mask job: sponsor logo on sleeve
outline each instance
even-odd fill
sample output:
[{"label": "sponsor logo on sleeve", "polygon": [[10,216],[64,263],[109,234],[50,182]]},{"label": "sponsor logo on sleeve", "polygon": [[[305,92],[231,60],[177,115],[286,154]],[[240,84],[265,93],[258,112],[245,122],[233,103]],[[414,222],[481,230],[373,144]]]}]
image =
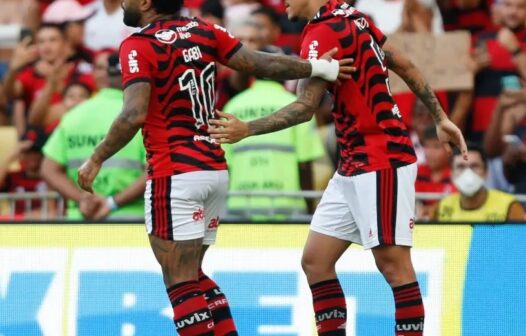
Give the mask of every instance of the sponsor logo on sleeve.
[{"label": "sponsor logo on sleeve", "polygon": [[131,50],[129,54],[128,55],[128,60],[129,72],[133,74],[133,73],[137,73],[140,71],[138,61],[136,58],[138,54],[136,50]]}]

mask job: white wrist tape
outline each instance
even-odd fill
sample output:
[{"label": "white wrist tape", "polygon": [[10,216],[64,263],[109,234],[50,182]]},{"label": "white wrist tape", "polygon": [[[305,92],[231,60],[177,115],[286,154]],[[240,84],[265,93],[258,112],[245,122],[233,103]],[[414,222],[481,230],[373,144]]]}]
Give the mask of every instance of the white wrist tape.
[{"label": "white wrist tape", "polygon": [[113,196],[110,196],[106,198],[107,206],[111,209],[109,210],[113,211],[119,208]]},{"label": "white wrist tape", "polygon": [[308,59],[312,66],[311,77],[319,77],[323,79],[331,82],[336,80],[338,76],[339,70],[339,62],[333,59],[329,62],[328,60],[322,59]]}]

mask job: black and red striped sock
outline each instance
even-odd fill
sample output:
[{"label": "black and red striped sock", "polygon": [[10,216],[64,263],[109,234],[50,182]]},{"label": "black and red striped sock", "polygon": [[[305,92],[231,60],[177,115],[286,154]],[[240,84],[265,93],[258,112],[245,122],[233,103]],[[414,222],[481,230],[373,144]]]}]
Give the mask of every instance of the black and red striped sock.
[{"label": "black and red striped sock", "polygon": [[184,336],[193,336],[197,335],[208,336],[214,336],[214,323],[209,308],[197,281],[187,281],[175,285],[167,289],[168,295],[174,311],[174,321],[179,335]]},{"label": "black and red striped sock", "polygon": [[216,336],[236,336],[238,335],[236,327],[234,322],[232,316],[228,302],[225,296],[217,284],[202,271],[202,269],[199,269],[199,284],[202,291],[207,302],[212,315],[215,326],[214,327],[214,332]]},{"label": "black and red striped sock", "polygon": [[346,304],[344,295],[338,279],[331,279],[314,284],[310,286],[313,298],[313,303],[318,334],[320,336],[345,336],[346,318]]},{"label": "black and red striped sock", "polygon": [[396,309],[395,316],[396,321],[395,332],[395,336],[423,336],[425,313],[421,293],[419,287],[418,282],[414,282],[408,284],[393,288]]}]

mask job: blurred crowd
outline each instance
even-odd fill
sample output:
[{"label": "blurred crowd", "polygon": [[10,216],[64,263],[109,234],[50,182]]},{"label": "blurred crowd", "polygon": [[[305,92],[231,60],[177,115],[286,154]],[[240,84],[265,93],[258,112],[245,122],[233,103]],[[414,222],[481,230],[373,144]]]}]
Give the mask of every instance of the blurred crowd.
[{"label": "blurred crowd", "polygon": [[[135,30],[122,24],[121,0],[2,0],[0,18],[0,191],[8,193],[58,191],[68,202],[65,211],[68,218],[91,219],[139,217],[144,179],[144,153],[141,145],[132,147],[107,165],[108,172],[95,188],[95,195],[83,195],[75,183],[75,172],[83,158],[105,134],[113,116],[120,111],[122,93],[115,58],[121,41]],[[524,210],[513,195],[526,195],[526,34],[526,0],[346,0],[369,16],[386,34],[401,33],[441,34],[461,30],[471,33],[470,58],[464,61],[473,76],[474,88],[460,91],[436,91],[437,95],[447,113],[464,132],[472,150],[468,162],[459,162],[438,141],[432,119],[425,106],[411,93],[397,93],[394,97],[411,132],[418,157],[417,193],[451,194],[441,200],[419,199],[417,220],[462,220],[467,219],[497,221],[524,219]],[[316,203],[310,199],[283,197],[279,193],[324,189],[336,166],[338,154],[331,114],[332,103],[328,96],[313,121],[282,132],[253,138],[225,148],[231,176],[231,191],[240,192],[229,200],[229,215],[245,218],[248,207],[253,219],[293,219],[312,213]],[[275,53],[298,54],[304,22],[288,22],[283,0],[186,0],[183,14],[224,26],[250,48]],[[248,121],[268,114],[294,100],[295,82],[275,82],[238,73],[219,66],[216,81],[216,107]],[[15,217],[22,219],[38,217],[45,203],[36,200],[15,202]],[[45,204],[47,213],[63,216],[62,209],[51,202]],[[243,192],[277,192],[273,197],[244,197]],[[0,200],[0,218],[12,216],[12,210]],[[454,216],[461,211],[468,213],[465,217]],[[479,215],[480,208],[488,208]]]}]

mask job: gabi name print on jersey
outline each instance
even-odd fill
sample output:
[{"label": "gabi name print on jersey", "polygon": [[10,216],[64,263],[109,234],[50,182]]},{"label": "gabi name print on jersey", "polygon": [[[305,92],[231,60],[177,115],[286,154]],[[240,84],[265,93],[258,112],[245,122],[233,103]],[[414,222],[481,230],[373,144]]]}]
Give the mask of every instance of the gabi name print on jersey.
[{"label": "gabi name print on jersey", "polygon": [[161,20],[151,24],[124,40],[120,49],[121,64],[123,64],[123,87],[125,88],[136,83],[145,82],[150,84],[151,92],[148,113],[142,131],[148,158],[150,177],[169,176],[193,171],[226,169],[224,154],[220,146],[208,134],[209,120],[214,118],[216,62],[226,63],[231,56],[241,48],[241,43],[222,27],[191,18],[179,17],[174,19]]}]

